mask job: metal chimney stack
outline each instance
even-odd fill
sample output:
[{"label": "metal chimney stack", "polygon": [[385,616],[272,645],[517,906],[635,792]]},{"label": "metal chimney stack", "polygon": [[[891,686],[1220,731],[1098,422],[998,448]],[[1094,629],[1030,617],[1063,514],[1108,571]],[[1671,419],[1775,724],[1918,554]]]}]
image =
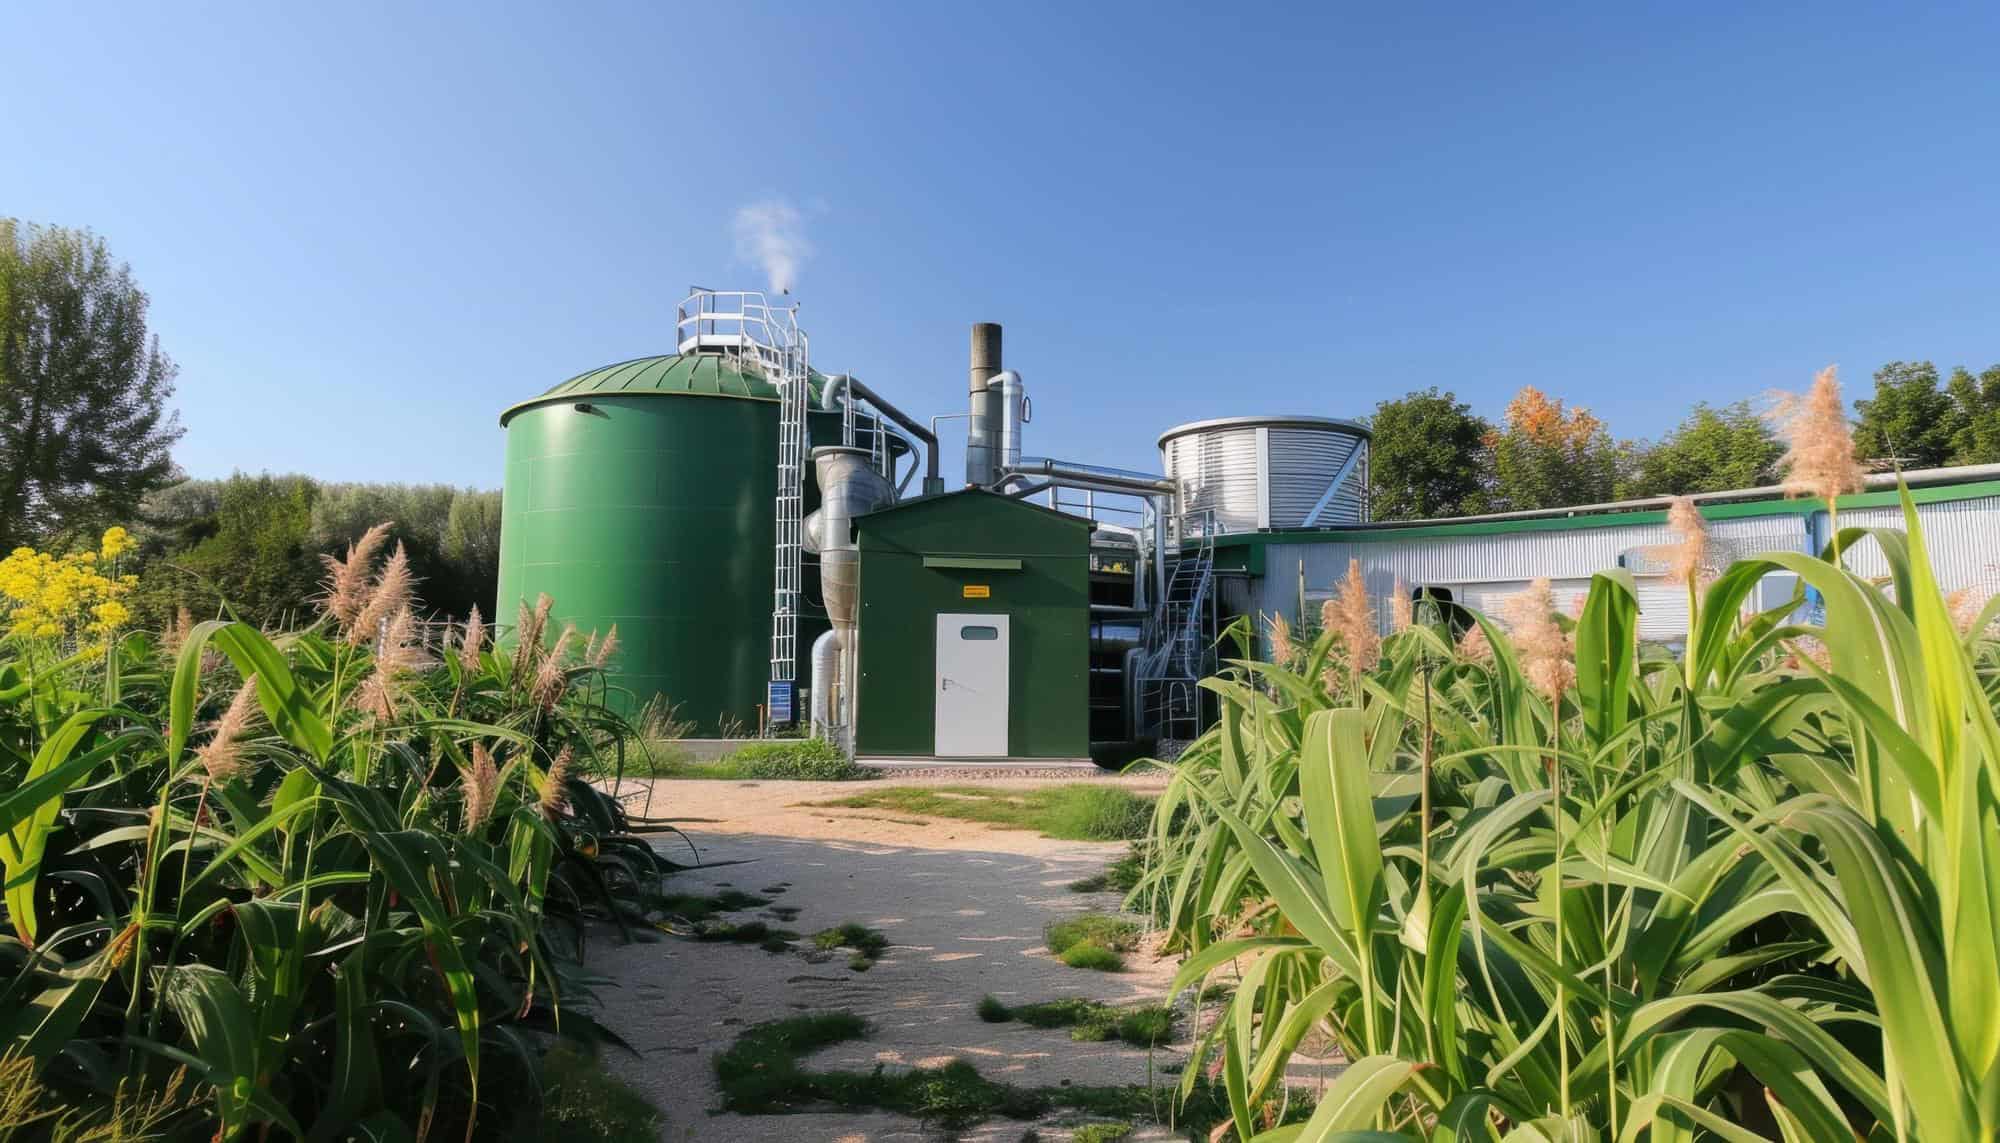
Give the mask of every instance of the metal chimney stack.
[{"label": "metal chimney stack", "polygon": [[966,483],[989,488],[998,483],[1001,476],[997,444],[999,410],[989,389],[989,381],[1002,370],[1002,327],[996,323],[978,323],[971,326],[969,389],[969,423],[966,453]]}]

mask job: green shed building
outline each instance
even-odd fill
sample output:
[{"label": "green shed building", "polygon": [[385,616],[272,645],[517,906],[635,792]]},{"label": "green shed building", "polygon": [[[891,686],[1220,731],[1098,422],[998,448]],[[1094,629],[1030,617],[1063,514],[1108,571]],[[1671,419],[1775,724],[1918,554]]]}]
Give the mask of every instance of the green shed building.
[{"label": "green shed building", "polygon": [[911,499],[854,519],[854,531],[860,553],[858,634],[859,672],[856,754],[869,757],[997,757],[1086,759],[1089,752],[1090,521],[977,488]]}]

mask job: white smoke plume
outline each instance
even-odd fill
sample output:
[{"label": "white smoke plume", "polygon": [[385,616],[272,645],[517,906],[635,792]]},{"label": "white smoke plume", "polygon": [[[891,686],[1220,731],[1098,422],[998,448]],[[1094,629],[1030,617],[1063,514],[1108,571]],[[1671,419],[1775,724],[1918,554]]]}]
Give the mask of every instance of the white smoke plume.
[{"label": "white smoke plume", "polygon": [[756,263],[765,271],[771,288],[787,293],[794,287],[802,264],[813,250],[803,233],[801,213],[782,199],[772,199],[739,208],[733,217],[738,256]]}]

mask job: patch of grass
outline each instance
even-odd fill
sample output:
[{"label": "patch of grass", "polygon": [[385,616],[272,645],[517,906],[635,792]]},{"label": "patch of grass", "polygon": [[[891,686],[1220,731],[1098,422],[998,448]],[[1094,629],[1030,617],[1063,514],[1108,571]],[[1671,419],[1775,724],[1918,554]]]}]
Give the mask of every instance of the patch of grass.
[{"label": "patch of grass", "polygon": [[712,895],[686,894],[669,894],[659,900],[659,906],[663,911],[691,922],[705,921],[720,913],[739,911],[769,904],[771,900],[733,889],[724,889]]},{"label": "patch of grass", "polygon": [[1112,891],[1128,893],[1136,887],[1144,872],[1144,857],[1136,845],[1130,851],[1104,870],[1071,883],[1068,887],[1072,892],[1085,893]]},{"label": "patch of grass", "polygon": [[889,946],[886,936],[881,932],[851,921],[813,934],[814,945],[820,950],[829,951],[845,948],[854,952],[847,965],[852,971],[867,971]]},{"label": "patch of grass", "polygon": [[1058,958],[1069,967],[1098,971],[1117,972],[1124,970],[1124,963],[1122,955],[1088,940],[1070,946]]},{"label": "patch of grass", "polygon": [[559,1138],[587,1143],[637,1143],[658,1138],[662,1118],[658,1110],[637,1092],[607,1072],[599,1059],[572,1045],[558,1041],[542,1060],[544,1096],[537,1122],[522,1125],[516,1136],[525,1139]]},{"label": "patch of grass", "polygon": [[1105,913],[1086,913],[1049,923],[1045,930],[1045,943],[1051,952],[1060,955],[1079,943],[1090,942],[1110,951],[1125,952],[1136,949],[1141,933],[1140,925],[1132,921]]},{"label": "patch of grass", "polygon": [[829,807],[891,810],[928,817],[976,821],[1011,829],[1034,830],[1052,838],[1067,840],[1137,840],[1146,834],[1152,814],[1152,801],[1117,787],[1080,781],[1031,790],[999,789],[969,785],[930,787],[894,786],[809,805],[822,808]]},{"label": "patch of grass", "polygon": [[1121,1123],[1099,1123],[1087,1124],[1078,1128],[1071,1136],[1072,1143],[1119,1143],[1132,1137],[1136,1130],[1132,1124]]},{"label": "patch of grass", "polygon": [[[956,1132],[993,1117],[1030,1120],[1064,1108],[1096,1119],[1124,1123],[1165,1120],[1175,1106],[1175,1092],[1144,1087],[1066,1085],[1025,1089],[989,1080],[965,1060],[892,1074],[880,1065],[869,1071],[805,1071],[798,1062],[814,1050],[864,1036],[867,1024],[856,1015],[842,1011],[798,1016],[750,1027],[714,1062],[724,1110],[745,1114],[782,1114],[829,1106],[852,1109],[873,1108],[898,1112]],[[1229,1115],[1227,1099],[1218,1083],[1198,1082],[1186,1103],[1180,1105],[1175,1122],[1193,1138],[1202,1138]]]},{"label": "patch of grass", "polygon": [[1072,1039],[1082,1042],[1099,1042],[1116,1039],[1141,1047],[1157,1046],[1171,1042],[1175,1024],[1172,1008],[1161,1005],[1119,1007],[1081,998],[1065,998],[1010,1008],[989,995],[981,1000],[979,1012],[982,1019],[995,1023],[1016,1019],[1036,1028],[1068,1028]]}]

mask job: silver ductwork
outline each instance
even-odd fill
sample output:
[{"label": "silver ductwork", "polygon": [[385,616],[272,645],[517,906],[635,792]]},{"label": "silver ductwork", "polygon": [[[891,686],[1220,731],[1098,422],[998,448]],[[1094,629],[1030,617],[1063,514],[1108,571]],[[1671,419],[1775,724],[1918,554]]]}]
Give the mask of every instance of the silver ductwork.
[{"label": "silver ductwork", "polygon": [[969,385],[969,417],[966,453],[966,482],[968,486],[993,487],[1001,477],[997,449],[1000,416],[989,387],[990,380],[1002,370],[1002,327],[996,323],[976,323],[971,330]]},{"label": "silver ductwork", "polygon": [[998,411],[998,431],[994,441],[996,460],[1002,474],[1021,461],[1024,427],[1030,418],[1031,410],[1021,375],[1014,370],[1003,370],[989,380],[987,389],[989,408]]},{"label": "silver ductwork", "polygon": [[937,437],[933,428],[928,428],[885,399],[850,374],[838,374],[828,380],[821,393],[821,408],[827,412],[839,411],[842,402],[866,401],[912,449],[920,442],[925,459],[925,477],[922,489],[926,494],[943,490]]},{"label": "silver ductwork", "polygon": [[829,630],[817,637],[811,648],[811,675],[813,682],[810,697],[810,731],[815,736],[833,740],[838,732],[834,716],[834,702],[840,666],[841,641],[837,631]]},{"label": "silver ductwork", "polygon": [[[1144,497],[1148,505],[1153,544],[1151,556],[1152,599],[1156,606],[1166,598],[1167,521],[1174,513],[1178,486],[1174,480],[1156,475],[1124,469],[1038,457],[1025,457],[1004,467],[1004,478],[1047,483],[1063,487]],[[1141,606],[1145,600],[1143,580],[1139,585]]]},{"label": "silver ductwork", "polygon": [[821,495],[821,507],[806,517],[803,540],[808,550],[819,554],[822,593],[837,648],[837,669],[830,677],[818,675],[820,646],[814,648],[813,706],[816,713],[825,705],[829,739],[850,750],[856,709],[858,646],[857,619],[860,555],[851,535],[853,518],[895,503],[896,494],[888,479],[874,469],[867,449],[833,446],[813,449],[812,458]]}]

